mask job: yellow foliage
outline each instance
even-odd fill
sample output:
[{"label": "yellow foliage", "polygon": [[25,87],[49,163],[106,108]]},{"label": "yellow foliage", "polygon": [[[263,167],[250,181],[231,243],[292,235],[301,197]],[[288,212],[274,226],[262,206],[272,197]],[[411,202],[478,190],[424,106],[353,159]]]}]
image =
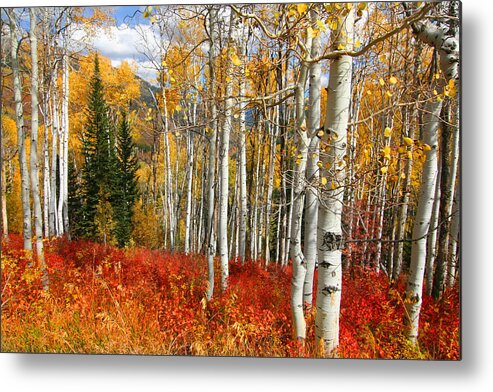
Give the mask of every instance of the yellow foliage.
[{"label": "yellow foliage", "polygon": [[403,140],[406,145],[409,146],[413,145],[414,142],[413,139],[412,139],[408,137],[404,137]]}]

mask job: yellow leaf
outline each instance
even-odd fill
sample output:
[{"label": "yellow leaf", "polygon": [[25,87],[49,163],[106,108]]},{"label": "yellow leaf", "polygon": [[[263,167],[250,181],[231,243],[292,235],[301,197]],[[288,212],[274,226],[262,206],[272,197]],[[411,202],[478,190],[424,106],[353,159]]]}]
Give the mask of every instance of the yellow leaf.
[{"label": "yellow leaf", "polygon": [[324,133],[323,129],[322,131],[321,129],[317,134],[317,136],[321,138],[322,136],[323,138]]},{"label": "yellow leaf", "polygon": [[358,6],[358,10],[362,10],[361,11],[366,9],[367,5],[367,3],[360,3]]},{"label": "yellow leaf", "polygon": [[232,81],[230,80],[232,80],[230,76],[227,76],[225,79],[227,83],[228,81],[228,83]]},{"label": "yellow leaf", "polygon": [[404,146],[400,146],[398,149],[398,152],[402,154],[406,152],[407,150],[408,149]]},{"label": "yellow leaf", "polygon": [[385,80],[384,82],[383,78],[380,78],[379,80],[379,84],[382,86],[386,85],[385,84]]},{"label": "yellow leaf", "polygon": [[170,77],[170,82],[172,83],[176,82],[175,78],[174,77]]},{"label": "yellow leaf", "polygon": [[372,95],[372,94],[371,90],[367,90],[367,95]]},{"label": "yellow leaf", "polygon": [[391,152],[391,148],[389,146],[385,146],[382,151],[384,155],[384,158],[390,159],[391,158],[390,154]]},{"label": "yellow leaf", "polygon": [[335,188],[337,187],[335,182],[333,181],[331,181],[331,187],[332,191],[333,189],[337,189]]},{"label": "yellow leaf", "polygon": [[300,15],[303,15],[307,10],[308,6],[306,4],[302,3],[303,4],[297,4],[297,10]]},{"label": "yellow leaf", "polygon": [[326,177],[322,177],[321,179],[321,183],[323,187],[324,186],[326,185],[328,181]]},{"label": "yellow leaf", "polygon": [[408,159],[412,159],[413,157],[412,152],[410,151],[408,151],[407,154]]},{"label": "yellow leaf", "polygon": [[396,77],[392,76],[391,76],[389,80],[390,83],[394,85],[395,84],[396,84],[398,80],[397,79]]},{"label": "yellow leaf", "polygon": [[392,97],[393,94],[389,91],[385,91],[387,92],[385,93],[387,97],[390,97],[388,98]]},{"label": "yellow leaf", "polygon": [[413,139],[412,139],[408,137],[404,137],[403,140],[406,145],[409,146],[413,145],[413,141],[414,143]]},{"label": "yellow leaf", "polygon": [[429,144],[424,144],[423,146],[423,150],[427,152],[430,151],[431,151],[431,146],[427,145]]},{"label": "yellow leaf", "polygon": [[320,30],[322,31],[326,31],[327,28],[326,27],[322,20],[317,20],[316,23]]},{"label": "yellow leaf", "polygon": [[383,63],[385,63],[387,60],[387,58],[385,54],[383,54],[379,56],[380,61]]},{"label": "yellow leaf", "polygon": [[171,69],[169,69],[168,72],[169,75],[172,75],[173,74],[173,70]]},{"label": "yellow leaf", "polygon": [[384,136],[386,137],[390,137],[392,134],[392,129],[388,127],[386,127],[384,131]]},{"label": "yellow leaf", "polygon": [[149,12],[148,11],[144,11],[143,16],[145,17],[143,18],[148,18],[149,16]]},{"label": "yellow leaf", "polygon": [[335,31],[336,30],[338,29],[338,24],[337,20],[333,20],[328,23],[330,29]]},{"label": "yellow leaf", "polygon": [[153,16],[152,15],[149,19],[152,25],[153,24],[156,22],[156,18]]},{"label": "yellow leaf", "polygon": [[318,161],[317,164],[318,167],[321,168],[323,167],[323,163],[320,161]]},{"label": "yellow leaf", "polygon": [[175,111],[177,112],[180,112],[182,109],[181,105],[177,104],[175,107]]},{"label": "yellow leaf", "polygon": [[339,50],[343,50],[345,49],[345,45],[341,43],[339,45],[338,43],[337,49]]},{"label": "yellow leaf", "polygon": [[243,63],[242,62],[239,58],[236,53],[234,53],[231,55],[231,59],[232,61],[235,66],[239,66]]},{"label": "yellow leaf", "polygon": [[307,34],[308,38],[313,39],[316,35],[316,34],[313,28],[312,27],[308,27],[307,30]]},{"label": "yellow leaf", "polygon": [[358,41],[357,39],[354,45],[355,48],[357,49],[361,47],[361,42],[358,38]]},{"label": "yellow leaf", "polygon": [[302,160],[298,159],[294,162],[298,165],[302,162],[300,161]]},{"label": "yellow leaf", "polygon": [[388,172],[388,167],[384,166],[383,168],[382,166],[380,170],[382,174],[384,174]]}]

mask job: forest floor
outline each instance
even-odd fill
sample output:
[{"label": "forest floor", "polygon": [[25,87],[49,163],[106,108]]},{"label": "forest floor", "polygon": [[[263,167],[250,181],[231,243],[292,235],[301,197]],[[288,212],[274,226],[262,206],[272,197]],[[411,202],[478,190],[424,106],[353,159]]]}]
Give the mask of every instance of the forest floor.
[{"label": "forest floor", "polygon": [[[39,270],[29,267],[20,236],[12,235],[2,245],[2,282],[1,347],[4,352],[94,353],[221,356],[299,357],[317,357],[317,346],[314,341],[314,307],[307,315],[307,344],[303,347],[292,338],[290,303],[291,268],[272,264],[265,268],[259,263],[230,263],[229,289],[218,295],[219,285],[216,280],[215,298],[208,302],[204,299],[207,272],[205,256],[174,254],[144,249],[123,250],[90,242],[59,239],[46,242],[46,261],[49,269],[50,287],[48,293],[41,288]],[[385,274],[358,268],[344,272],[343,282],[339,358],[373,358],[460,359],[460,300],[458,287],[448,291],[439,302],[425,296],[421,313],[419,344],[411,347],[402,333],[404,279],[391,287]]]}]

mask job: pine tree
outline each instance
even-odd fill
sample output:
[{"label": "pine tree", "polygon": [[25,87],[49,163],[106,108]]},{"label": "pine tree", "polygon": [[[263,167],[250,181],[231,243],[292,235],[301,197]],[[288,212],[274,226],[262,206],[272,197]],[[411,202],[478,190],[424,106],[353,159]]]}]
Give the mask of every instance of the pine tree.
[{"label": "pine tree", "polygon": [[83,216],[81,188],[80,176],[75,165],[76,165],[74,157],[69,157],[68,168],[68,207],[70,212],[69,219],[70,234],[72,238],[78,238],[84,235],[83,234],[81,224]]},{"label": "pine tree", "polygon": [[115,146],[115,141],[109,117],[107,105],[104,98],[104,88],[100,74],[98,55],[96,55],[94,65],[94,74],[91,81],[91,91],[88,104],[87,120],[82,139],[82,151],[84,158],[84,166],[82,170],[82,182],[83,212],[81,222],[82,233],[86,238],[99,239],[96,215],[101,203],[100,194],[108,195],[107,200],[111,205],[115,198],[116,184],[117,180]]},{"label": "pine tree", "polygon": [[133,208],[137,197],[137,181],[136,177],[137,165],[137,158],[135,154],[135,146],[131,134],[127,115],[126,111],[122,111],[117,136],[117,179],[114,208],[116,224],[116,238],[120,247],[125,246],[130,240],[132,229]]}]

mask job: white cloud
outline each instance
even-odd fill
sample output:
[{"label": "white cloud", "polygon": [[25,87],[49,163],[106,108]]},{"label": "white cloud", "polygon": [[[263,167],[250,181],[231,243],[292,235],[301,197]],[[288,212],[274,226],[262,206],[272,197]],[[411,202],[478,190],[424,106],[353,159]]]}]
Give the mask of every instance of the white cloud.
[{"label": "white cloud", "polygon": [[114,67],[119,67],[124,60],[136,63],[138,75],[149,82],[154,83],[157,75],[150,58],[160,53],[157,36],[152,25],[144,24],[138,24],[134,26],[129,26],[124,23],[118,26],[114,26],[104,29],[100,29],[92,36],[88,35],[77,25],[71,33],[73,41],[72,50],[82,51],[86,48],[90,47],[100,52],[104,56],[110,59]]}]

